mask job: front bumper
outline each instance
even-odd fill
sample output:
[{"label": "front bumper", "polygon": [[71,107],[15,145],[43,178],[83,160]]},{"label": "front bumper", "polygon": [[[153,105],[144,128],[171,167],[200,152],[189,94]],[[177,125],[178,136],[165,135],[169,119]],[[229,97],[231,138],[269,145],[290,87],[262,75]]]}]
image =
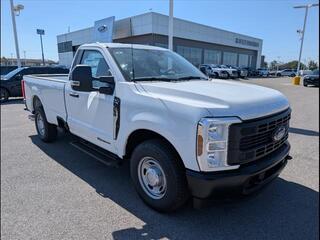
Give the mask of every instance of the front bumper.
[{"label": "front bumper", "polygon": [[304,81],[305,84],[310,85],[319,86],[319,79],[315,79],[305,78]]},{"label": "front bumper", "polygon": [[226,79],[228,78],[228,74],[226,73],[219,73],[219,78]]},{"label": "front bumper", "polygon": [[247,195],[258,190],[277,177],[287,164],[287,160],[291,158],[289,155],[290,145],[287,141],[284,145],[272,153],[254,162],[242,165],[241,165],[239,169],[219,172],[198,172],[190,170],[186,171],[187,180],[192,196],[199,199],[206,199],[212,197],[219,196]]}]

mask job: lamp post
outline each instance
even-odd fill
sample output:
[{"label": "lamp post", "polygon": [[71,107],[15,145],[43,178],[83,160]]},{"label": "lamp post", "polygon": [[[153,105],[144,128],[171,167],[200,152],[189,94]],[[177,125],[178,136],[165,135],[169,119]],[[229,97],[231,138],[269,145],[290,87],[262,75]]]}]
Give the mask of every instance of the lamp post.
[{"label": "lamp post", "polygon": [[168,37],[168,47],[172,52],[173,50],[173,0],[169,0],[169,20]]},{"label": "lamp post", "polygon": [[298,63],[296,76],[297,75],[298,76],[299,75],[300,65],[302,53],[304,37],[306,25],[307,17],[309,8],[317,6],[319,6],[319,4],[307,4],[309,5],[294,6],[294,8],[305,8],[305,15],[304,19],[303,30],[299,30],[296,32],[301,33],[302,37],[301,38],[301,43],[300,47]]},{"label": "lamp post", "polygon": [[43,67],[45,65],[44,54],[43,50],[43,46],[42,35],[46,34],[44,33],[46,32],[42,29],[37,29],[37,34],[41,35],[40,36],[41,47],[42,55],[42,59]]},{"label": "lamp post", "polygon": [[20,11],[24,9],[24,6],[20,4],[14,6],[13,0],[10,0],[11,12],[12,19],[12,23],[14,35],[15,44],[17,60],[17,65],[20,69],[21,65],[21,63],[19,51],[18,37],[17,34],[16,21],[15,17],[16,15],[18,16],[20,15]]}]

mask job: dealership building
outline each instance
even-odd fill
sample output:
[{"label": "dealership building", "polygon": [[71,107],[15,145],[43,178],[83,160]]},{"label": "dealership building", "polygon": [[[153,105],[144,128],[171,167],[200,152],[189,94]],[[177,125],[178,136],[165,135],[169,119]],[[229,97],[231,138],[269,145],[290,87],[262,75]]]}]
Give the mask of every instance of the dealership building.
[{"label": "dealership building", "polygon": [[[184,57],[196,66],[203,63],[224,64],[243,67],[259,68],[261,63],[262,40],[258,38],[253,37],[200,24],[182,19],[174,18],[173,26],[173,50]],[[101,20],[96,21],[92,27],[87,28],[63,34],[57,36],[59,63],[63,65],[70,66],[74,55],[78,47],[82,44],[96,42],[106,42],[129,43],[152,45],[168,48],[168,30],[169,18],[165,15],[153,12],[143,14],[123,19],[117,20],[113,17],[109,17]]]}]

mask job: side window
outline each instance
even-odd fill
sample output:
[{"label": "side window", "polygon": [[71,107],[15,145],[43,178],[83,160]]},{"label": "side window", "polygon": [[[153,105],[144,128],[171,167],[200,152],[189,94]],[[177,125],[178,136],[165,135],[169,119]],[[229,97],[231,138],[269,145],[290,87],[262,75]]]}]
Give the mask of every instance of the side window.
[{"label": "side window", "polygon": [[110,69],[105,60],[103,56],[100,52],[92,50],[85,50],[83,56],[81,60],[81,64],[88,65],[91,67],[92,71],[92,76],[97,78],[103,76],[110,76]]},{"label": "side window", "polygon": [[92,87],[95,88],[99,88],[105,86],[106,83],[101,82],[94,78],[98,78],[104,76],[111,76],[110,69],[105,60],[103,56],[100,52],[93,50],[85,50],[82,57],[81,62],[81,64],[87,65],[91,67],[93,79],[92,83]]}]

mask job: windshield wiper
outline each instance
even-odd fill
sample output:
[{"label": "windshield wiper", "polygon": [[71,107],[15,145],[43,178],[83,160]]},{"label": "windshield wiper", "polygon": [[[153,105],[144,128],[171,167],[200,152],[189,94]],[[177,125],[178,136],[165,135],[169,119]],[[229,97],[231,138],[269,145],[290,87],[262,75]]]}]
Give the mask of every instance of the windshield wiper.
[{"label": "windshield wiper", "polygon": [[140,77],[132,79],[132,81],[164,81],[168,82],[172,81],[172,79],[164,77]]},{"label": "windshield wiper", "polygon": [[183,77],[176,78],[173,80],[190,80],[197,79],[206,80],[208,79],[203,77],[197,76],[185,76]]}]

